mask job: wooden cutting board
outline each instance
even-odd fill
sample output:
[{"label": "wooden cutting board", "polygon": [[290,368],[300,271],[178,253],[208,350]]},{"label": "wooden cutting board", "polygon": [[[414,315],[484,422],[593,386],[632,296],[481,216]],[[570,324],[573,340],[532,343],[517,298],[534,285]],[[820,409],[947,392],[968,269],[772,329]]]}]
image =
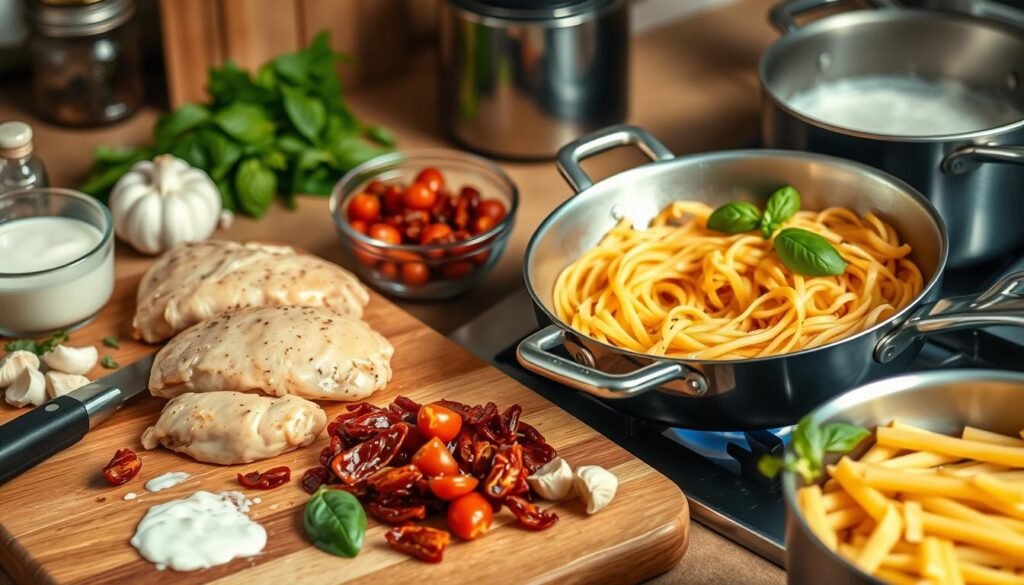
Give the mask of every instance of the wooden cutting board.
[{"label": "wooden cutting board", "polygon": [[[301,514],[308,497],[297,481],[305,469],[316,465],[320,449],[328,443],[323,436],[311,446],[264,462],[226,467],[199,463],[165,450],[144,451],[139,440],[142,431],[156,420],[164,401],[144,393],[73,446],[0,488],[0,564],[19,583],[106,583],[333,583],[344,582],[411,583],[423,580],[428,583],[637,582],[665,571],[678,563],[687,548],[689,521],[687,502],[675,484],[586,425],[446,339],[375,293],[364,318],[396,346],[393,382],[370,400],[382,406],[401,394],[423,403],[445,398],[472,404],[494,401],[502,409],[515,402],[523,406],[523,419],[537,427],[572,465],[599,464],[617,475],[620,482],[617,496],[608,509],[588,518],[578,497],[554,506],[561,520],[546,532],[530,532],[517,526],[507,509],[498,514],[490,533],[478,541],[451,543],[441,564],[430,565],[390,550],[383,537],[386,527],[370,520],[363,550],[356,559],[338,558],[313,547],[304,537]],[[149,507],[199,491],[238,490],[261,500],[249,513],[268,530],[268,543],[262,555],[195,572],[158,571],[128,544],[136,526]],[[130,325],[138,276],[118,280],[112,300],[94,322],[71,335],[70,345],[93,344],[124,366],[158,348],[130,340]],[[105,485],[101,470],[117,448],[135,449],[144,464],[138,477],[124,486]],[[243,490],[234,478],[239,471],[264,470],[277,465],[291,466],[293,481],[270,491]],[[180,485],[155,493],[146,492],[143,482],[168,471],[187,471],[193,477]],[[0,423],[25,412],[0,402]],[[101,346],[102,337],[118,334],[120,350]],[[345,408],[341,403],[322,403],[330,419]],[[110,372],[98,367],[88,376],[93,379]],[[138,494],[137,500],[123,500],[128,491]]]}]

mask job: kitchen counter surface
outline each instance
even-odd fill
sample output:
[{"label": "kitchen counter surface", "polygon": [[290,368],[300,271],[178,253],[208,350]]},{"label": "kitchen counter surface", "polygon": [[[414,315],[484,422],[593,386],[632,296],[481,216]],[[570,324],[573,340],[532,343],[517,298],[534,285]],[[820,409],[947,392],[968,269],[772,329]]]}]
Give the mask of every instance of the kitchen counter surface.
[{"label": "kitchen counter surface", "polygon": [[[759,53],[777,37],[765,20],[770,0],[742,0],[728,6],[692,16],[646,33],[634,40],[632,56],[630,122],[645,128],[679,154],[744,146],[754,142],[758,134],[758,85],[756,72]],[[452,331],[522,285],[521,272],[524,246],[540,221],[571,193],[552,163],[500,163],[520,188],[521,203],[517,224],[504,257],[482,285],[460,298],[438,303],[399,302],[402,307],[444,334]],[[68,130],[46,125],[25,114],[22,88],[0,90],[0,121],[20,118],[34,125],[37,154],[45,161],[54,186],[74,186],[86,175],[94,145],[131,145],[146,142],[159,111],[150,107],[119,125],[93,130]],[[402,148],[451,146],[443,137],[437,117],[423,113],[437,111],[432,55],[424,51],[407,77],[354,92],[346,99],[363,120],[382,124],[393,130]],[[786,579],[782,570],[696,524],[690,533],[690,549],[678,567],[653,581],[657,583],[779,585]],[[341,263],[341,253],[325,198],[300,197],[298,209],[293,212],[276,205],[262,220],[238,218],[231,227],[215,237],[282,241]],[[643,162],[642,154],[626,151],[601,156],[584,166],[597,177]],[[117,273],[121,275],[143,271],[149,262],[120,243],[117,252]]]}]

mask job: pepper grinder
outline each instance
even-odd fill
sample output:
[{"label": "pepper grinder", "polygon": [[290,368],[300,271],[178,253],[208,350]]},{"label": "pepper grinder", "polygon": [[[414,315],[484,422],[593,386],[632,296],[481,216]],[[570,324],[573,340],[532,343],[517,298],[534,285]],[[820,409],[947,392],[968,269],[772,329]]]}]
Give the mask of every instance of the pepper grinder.
[{"label": "pepper grinder", "polygon": [[16,120],[0,124],[0,194],[8,192],[48,186],[48,179],[43,162],[33,155],[33,132],[30,125]]}]

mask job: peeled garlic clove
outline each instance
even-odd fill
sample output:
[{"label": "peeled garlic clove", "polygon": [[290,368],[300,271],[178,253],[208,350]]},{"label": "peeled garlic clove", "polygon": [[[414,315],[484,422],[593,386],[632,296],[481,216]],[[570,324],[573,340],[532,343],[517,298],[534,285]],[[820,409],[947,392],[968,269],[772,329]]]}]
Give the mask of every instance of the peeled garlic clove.
[{"label": "peeled garlic clove", "polygon": [[83,375],[90,371],[96,364],[98,360],[98,350],[93,346],[80,347],[76,348],[62,345],[57,345],[53,350],[43,355],[43,362],[51,369],[62,373]]},{"label": "peeled garlic clove", "polygon": [[11,385],[20,374],[26,369],[38,370],[40,365],[39,358],[32,352],[22,350],[18,350],[5,355],[0,362],[0,388],[5,388]]},{"label": "peeled garlic clove", "polygon": [[575,474],[574,483],[577,491],[586,505],[587,514],[594,514],[608,505],[616,494],[618,483],[617,477],[607,470],[599,466],[590,465],[577,468]]},{"label": "peeled garlic clove", "polygon": [[90,380],[84,376],[75,374],[70,374],[54,371],[50,371],[45,374],[46,382],[46,390],[49,397],[54,398],[64,395],[74,390],[90,383]]},{"label": "peeled garlic clove", "polygon": [[47,398],[45,377],[38,369],[24,368],[21,373],[7,389],[5,395],[6,402],[17,407],[22,407],[30,404],[38,406],[45,402]]},{"label": "peeled garlic clove", "polygon": [[555,501],[563,499],[569,495],[573,489],[574,481],[572,470],[568,463],[561,457],[556,457],[541,467],[533,474],[528,477],[527,481],[532,490],[541,497],[547,500]]}]

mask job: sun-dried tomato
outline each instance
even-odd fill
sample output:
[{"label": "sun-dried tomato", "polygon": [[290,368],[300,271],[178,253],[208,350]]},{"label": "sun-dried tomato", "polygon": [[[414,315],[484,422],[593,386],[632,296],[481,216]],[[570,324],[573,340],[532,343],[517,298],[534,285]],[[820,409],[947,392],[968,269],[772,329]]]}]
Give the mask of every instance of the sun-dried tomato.
[{"label": "sun-dried tomato", "polygon": [[368,487],[379,493],[407,496],[413,494],[418,483],[423,477],[422,472],[413,465],[406,465],[401,467],[383,468],[367,478],[366,482]]},{"label": "sun-dried tomato", "polygon": [[510,495],[518,485],[519,477],[522,472],[522,447],[517,444],[500,446],[493,458],[491,470],[483,484],[483,493],[493,499],[500,500]]},{"label": "sun-dried tomato", "polygon": [[356,485],[383,467],[389,464],[398,453],[410,427],[405,423],[398,423],[375,437],[357,445],[335,456],[330,463],[331,469],[342,482],[348,485]]},{"label": "sun-dried tomato", "polygon": [[523,421],[520,421],[518,431],[522,436],[520,440],[521,443],[540,443],[547,444],[546,440],[540,432],[533,426]]},{"label": "sun-dried tomato", "polygon": [[408,424],[408,431],[401,447],[401,454],[411,457],[420,447],[427,442],[427,438],[419,431],[415,424]]},{"label": "sun-dried tomato", "polygon": [[543,530],[552,526],[558,521],[558,517],[556,513],[540,509],[537,505],[533,504],[522,498],[515,496],[509,496],[502,501],[516,517],[519,523],[525,527],[532,530]]},{"label": "sun-dried tomato", "polygon": [[511,443],[516,442],[518,435],[518,430],[522,409],[518,404],[514,404],[507,409],[500,417],[500,425],[502,434],[506,443]]},{"label": "sun-dried tomato", "polygon": [[401,417],[392,414],[386,411],[371,411],[356,417],[345,420],[342,424],[343,434],[352,440],[360,442],[365,441],[373,437],[401,421]]},{"label": "sun-dried tomato", "polygon": [[368,495],[368,491],[364,483],[353,486],[347,485],[343,483],[329,483],[327,488],[336,489],[350,493],[358,498],[362,498]]},{"label": "sun-dried tomato", "polygon": [[388,544],[393,549],[430,563],[437,563],[442,561],[444,552],[450,541],[450,535],[447,531],[423,526],[407,525],[392,527],[385,535]]},{"label": "sun-dried tomato", "polygon": [[346,448],[343,440],[337,434],[330,437],[330,445],[322,449],[319,457],[319,461],[322,466],[326,468],[330,468],[330,464],[334,457],[343,452]]},{"label": "sun-dried tomato", "polygon": [[400,524],[414,520],[420,520],[426,518],[426,507],[422,504],[417,504],[405,505],[402,501],[394,502],[386,500],[384,501],[371,501],[366,504],[366,509],[376,518],[382,522],[389,524]]},{"label": "sun-dried tomato", "polygon": [[350,404],[346,406],[346,411],[333,419],[327,426],[327,432],[330,437],[338,436],[345,421],[350,420],[371,412],[383,410],[369,403],[357,403],[355,404]]},{"label": "sun-dried tomato", "polygon": [[473,452],[472,459],[473,461],[471,474],[481,480],[487,477],[491,470],[495,449],[493,444],[483,441],[477,441],[472,444]]},{"label": "sun-dried tomato", "polygon": [[463,473],[472,474],[473,464],[473,448],[472,448],[474,432],[470,429],[464,428],[448,447],[459,463],[460,469]]},{"label": "sun-dried tomato", "polygon": [[303,490],[310,494],[315,493],[319,487],[327,483],[329,475],[328,469],[321,467],[314,467],[306,470],[302,476],[301,483]]},{"label": "sun-dried tomato", "polygon": [[408,422],[413,422],[408,418],[417,414],[421,405],[405,396],[398,396],[388,407],[389,412]]},{"label": "sun-dried tomato", "polygon": [[529,474],[533,474],[542,466],[554,458],[557,453],[555,449],[546,443],[531,443],[522,445],[523,455],[523,465]]},{"label": "sun-dried tomato", "polygon": [[241,473],[237,474],[237,481],[246,488],[267,490],[276,488],[290,481],[290,468],[286,466],[279,466],[268,470],[262,473],[256,471],[243,474]]},{"label": "sun-dried tomato", "polygon": [[489,402],[483,407],[478,405],[472,407],[467,415],[463,417],[463,422],[470,425],[477,426],[483,425],[498,417],[498,410],[497,405],[493,402]]},{"label": "sun-dried tomato", "polygon": [[141,460],[131,449],[118,449],[111,460],[103,469],[103,473],[106,480],[110,485],[121,485],[133,479],[139,472],[141,468]]}]

